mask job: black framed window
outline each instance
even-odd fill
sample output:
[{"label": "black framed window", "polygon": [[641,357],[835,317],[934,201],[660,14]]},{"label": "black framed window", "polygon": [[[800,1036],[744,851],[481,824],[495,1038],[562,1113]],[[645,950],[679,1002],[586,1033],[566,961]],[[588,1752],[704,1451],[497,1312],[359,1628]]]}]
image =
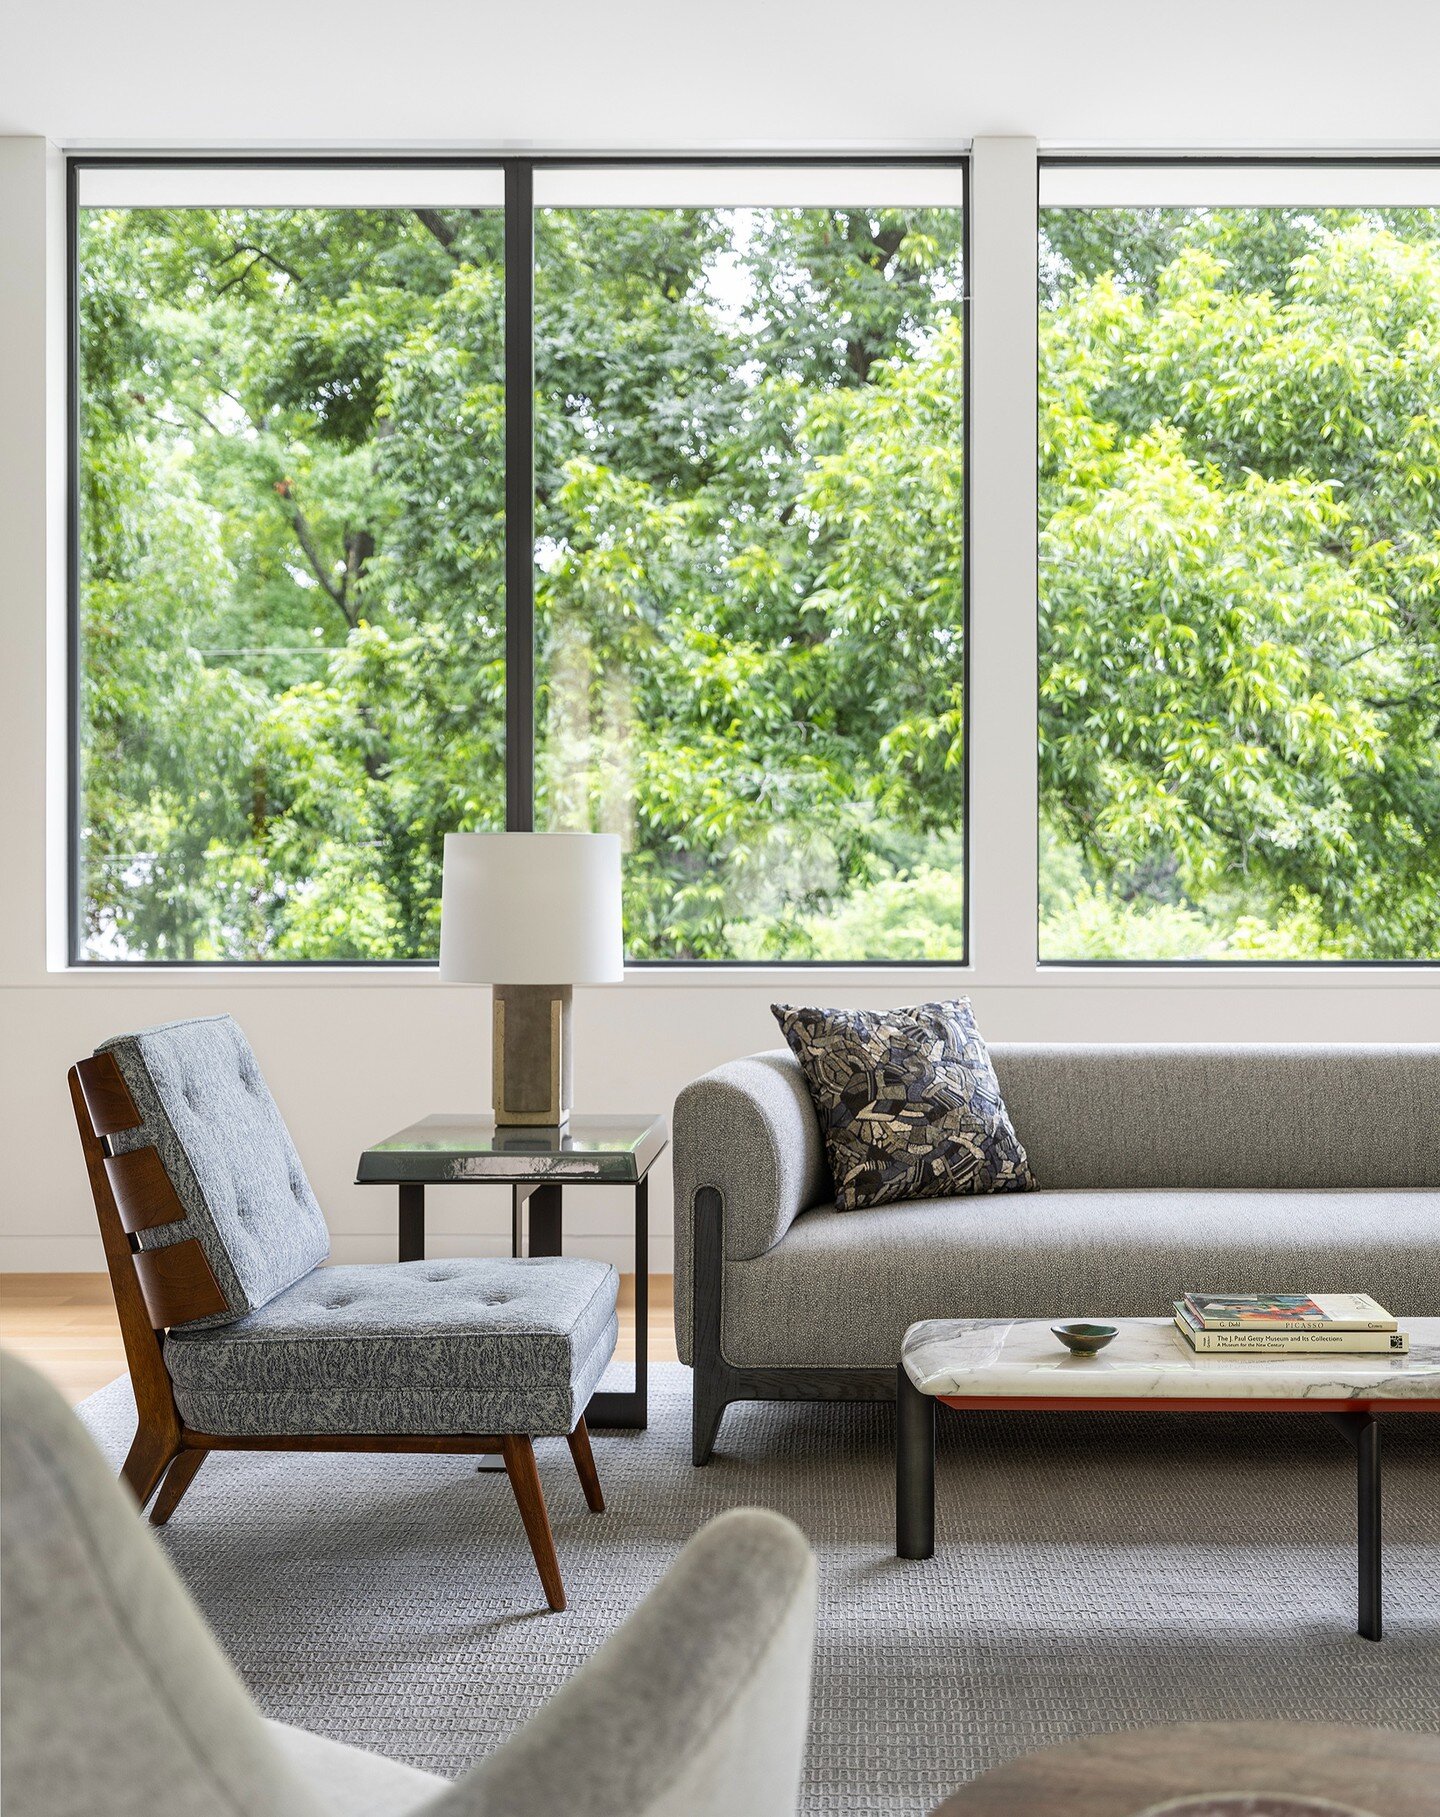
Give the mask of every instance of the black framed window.
[{"label": "black framed window", "polygon": [[1440,515],[1440,167],[1415,163],[1186,160],[1169,162],[1053,161],[1042,165],[1040,341],[1040,704],[1041,831],[1039,955],[1042,962],[1425,963],[1440,957]]},{"label": "black framed window", "polygon": [[594,827],[624,836],[627,948],[635,961],[897,962],[965,959],[965,346],[963,165],[913,161],[837,164],[75,159],[71,174],[74,322],[72,960],[81,963],[414,963],[437,951],[441,840],[449,829]]}]

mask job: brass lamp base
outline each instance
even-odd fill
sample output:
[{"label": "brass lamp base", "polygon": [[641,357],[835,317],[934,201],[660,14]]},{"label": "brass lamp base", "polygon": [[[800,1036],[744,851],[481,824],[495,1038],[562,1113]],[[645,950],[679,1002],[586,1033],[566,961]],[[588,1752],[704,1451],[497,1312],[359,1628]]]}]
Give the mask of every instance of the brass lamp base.
[{"label": "brass lamp base", "polygon": [[568,986],[494,985],[493,991],[493,1107],[497,1126],[560,1127],[569,1120],[573,1095],[573,1068],[571,1030],[572,987]]}]

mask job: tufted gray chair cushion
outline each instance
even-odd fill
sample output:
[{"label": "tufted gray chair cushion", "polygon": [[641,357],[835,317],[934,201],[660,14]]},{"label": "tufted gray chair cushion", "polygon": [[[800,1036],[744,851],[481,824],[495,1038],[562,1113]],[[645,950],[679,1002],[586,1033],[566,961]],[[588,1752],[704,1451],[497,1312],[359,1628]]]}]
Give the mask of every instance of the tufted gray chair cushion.
[{"label": "tufted gray chair cushion", "polygon": [[566,1435],[573,1430],[616,1347],[618,1274],[611,1265],[582,1257],[436,1259],[405,1263],[342,1265],[315,1271],[255,1312],[218,1330],[189,1327],[173,1332],[164,1352],[180,1414],[194,1429],[225,1434],[389,1433]]},{"label": "tufted gray chair cushion", "polygon": [[111,1138],[116,1153],[154,1145],[186,1214],[183,1220],[138,1233],[142,1248],[156,1248],[193,1238],[198,1239],[227,1303],[227,1310],[192,1322],[195,1327],[224,1325],[260,1308],[318,1266],[329,1254],[329,1234],[293,1143],[243,1033],[229,1014],[171,1023],[104,1042],[96,1052],[112,1052],[143,1121],[141,1126]]}]

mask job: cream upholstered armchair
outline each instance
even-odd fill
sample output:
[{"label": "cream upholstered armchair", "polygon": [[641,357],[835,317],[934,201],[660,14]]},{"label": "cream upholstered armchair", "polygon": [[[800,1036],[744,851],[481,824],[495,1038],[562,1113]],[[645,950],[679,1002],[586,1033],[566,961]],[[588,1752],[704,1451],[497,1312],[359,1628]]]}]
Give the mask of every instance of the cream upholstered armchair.
[{"label": "cream upholstered armchair", "polygon": [[0,1791],[7,1817],[325,1817],[723,1817],[777,1817],[794,1813],[807,1724],[815,1600],[815,1562],[800,1532],[777,1515],[755,1509],[728,1512],[693,1538],[646,1601],[531,1722],[455,1782],[262,1718],[125,1493],[56,1391],[25,1366],[6,1356],[0,1362],[4,1736]]}]

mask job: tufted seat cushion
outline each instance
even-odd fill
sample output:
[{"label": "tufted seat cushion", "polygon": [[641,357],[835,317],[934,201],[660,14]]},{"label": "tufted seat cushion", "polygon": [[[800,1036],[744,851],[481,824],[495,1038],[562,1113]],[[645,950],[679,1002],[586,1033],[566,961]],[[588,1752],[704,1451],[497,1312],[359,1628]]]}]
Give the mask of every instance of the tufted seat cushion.
[{"label": "tufted seat cushion", "polygon": [[338,1266],[314,1271],[259,1310],[221,1328],[186,1327],[173,1331],[164,1351],[179,1411],[189,1426],[211,1433],[265,1435],[320,1433],[565,1435],[572,1431],[616,1346],[618,1274],[609,1264],[579,1258],[549,1257],[518,1260],[481,1258]]},{"label": "tufted seat cushion", "polygon": [[173,1023],[109,1040],[96,1051],[113,1053],[143,1124],[111,1138],[115,1152],[155,1146],[185,1213],[185,1219],[139,1232],[141,1247],[154,1248],[198,1238],[228,1307],[191,1323],[195,1328],[225,1325],[261,1307],[312,1270],[329,1255],[328,1231],[293,1143],[244,1034],[229,1015]]}]

